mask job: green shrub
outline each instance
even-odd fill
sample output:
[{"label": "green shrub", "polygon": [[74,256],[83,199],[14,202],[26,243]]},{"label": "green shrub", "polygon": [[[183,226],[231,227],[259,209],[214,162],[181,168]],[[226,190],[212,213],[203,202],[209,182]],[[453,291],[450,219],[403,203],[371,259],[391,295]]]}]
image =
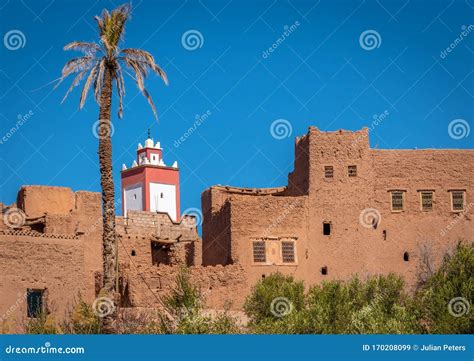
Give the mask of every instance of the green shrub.
[{"label": "green shrub", "polygon": [[[413,333],[419,331],[417,313],[413,311],[413,304],[410,299],[403,291],[403,280],[399,277],[394,275],[371,277],[364,283],[356,277],[348,281],[335,281],[327,282],[311,287],[308,293],[304,296],[303,283],[294,281],[291,277],[275,274],[261,281],[255,286],[244,307],[251,320],[250,325],[250,331],[258,333],[320,334],[345,333]],[[271,311],[271,304],[272,300],[282,295],[291,300],[294,306],[291,313],[283,317],[275,317]]]},{"label": "green shrub", "polygon": [[100,318],[96,316],[93,310],[92,306],[83,301],[81,295],[79,295],[78,300],[70,313],[67,321],[64,326],[70,333],[79,334],[97,334],[101,333],[101,327]]},{"label": "green shrub", "polygon": [[288,322],[287,318],[294,313],[302,310],[304,306],[304,286],[303,282],[294,280],[292,276],[286,276],[280,273],[275,273],[259,281],[253,288],[250,295],[246,298],[244,309],[250,321],[250,327],[254,327],[254,332],[267,332],[268,325],[278,325],[279,323]]},{"label": "green shrub", "polygon": [[459,243],[452,255],[447,254],[444,258],[442,265],[427,281],[417,293],[416,298],[417,306],[423,317],[423,324],[425,331],[430,333],[455,334],[459,333],[468,334],[474,333],[474,314],[473,310],[474,292],[474,245]]}]

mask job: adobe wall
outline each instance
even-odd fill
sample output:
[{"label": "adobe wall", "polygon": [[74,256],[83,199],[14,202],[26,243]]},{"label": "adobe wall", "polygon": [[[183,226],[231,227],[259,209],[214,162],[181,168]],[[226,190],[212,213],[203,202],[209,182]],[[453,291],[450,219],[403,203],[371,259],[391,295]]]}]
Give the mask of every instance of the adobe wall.
[{"label": "adobe wall", "polygon": [[54,313],[58,319],[63,318],[80,291],[83,295],[87,288],[85,273],[83,240],[70,236],[49,236],[40,235],[34,232],[22,231],[14,231],[2,230],[0,234],[0,328],[5,332],[21,332],[26,321],[26,298],[25,294],[27,289],[45,289],[48,309]]},{"label": "adobe wall", "polygon": [[263,188],[246,188],[223,186],[217,185],[205,190],[202,194],[201,201],[203,215],[202,232],[204,236],[202,242],[202,265],[232,264],[239,258],[238,253],[232,250],[232,244],[234,237],[231,233],[231,220],[234,216],[231,212],[231,206],[233,199],[246,196],[257,197],[260,199],[271,196],[279,196],[285,194],[287,187]]},{"label": "adobe wall", "polygon": [[[229,308],[232,309],[240,309],[243,304],[248,291],[250,287],[245,270],[239,265],[230,265],[226,266],[219,265],[215,266],[194,266],[189,268],[191,275],[191,282],[199,287],[204,298],[205,306],[203,307],[221,310]],[[125,266],[124,273],[131,307],[162,307],[162,303],[172,286],[174,286],[179,267],[163,265],[159,267],[141,264],[136,267],[130,266]]]}]

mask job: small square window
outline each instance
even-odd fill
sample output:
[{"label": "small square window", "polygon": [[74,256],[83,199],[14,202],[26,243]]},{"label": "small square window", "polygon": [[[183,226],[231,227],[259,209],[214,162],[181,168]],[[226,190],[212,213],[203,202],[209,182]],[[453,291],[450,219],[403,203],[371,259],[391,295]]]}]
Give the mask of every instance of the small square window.
[{"label": "small square window", "polygon": [[326,275],[328,274],[328,270],[327,266],[323,266],[321,269],[321,273],[322,275]]},{"label": "small square window", "polygon": [[254,263],[265,263],[266,261],[266,251],[265,242],[263,241],[254,241],[253,244],[253,259]]},{"label": "small square window", "polygon": [[285,263],[294,263],[295,261],[295,257],[294,242],[283,241],[281,244],[282,244],[282,262]]},{"label": "small square window", "polygon": [[350,165],[352,166],[348,166],[348,176],[351,177],[356,177],[357,175],[357,166],[355,165]]},{"label": "small square window", "polygon": [[403,211],[404,207],[404,199],[403,193],[405,192],[399,191],[392,191],[391,194],[391,203],[392,211]]},{"label": "small square window", "polygon": [[330,235],[331,233],[331,224],[327,222],[324,222],[323,225],[323,235]]},{"label": "small square window", "polygon": [[44,290],[32,289],[28,289],[27,292],[27,317],[30,318],[35,318],[39,316],[43,311],[43,298]]},{"label": "small square window", "polygon": [[325,178],[333,178],[334,170],[333,171],[333,166],[325,166],[324,169]]},{"label": "small square window", "polygon": [[422,191],[421,194],[421,209],[424,211],[432,211],[433,209],[433,192],[431,191]]},{"label": "small square window", "polygon": [[451,191],[452,209],[454,211],[463,211],[464,209],[464,191]]}]

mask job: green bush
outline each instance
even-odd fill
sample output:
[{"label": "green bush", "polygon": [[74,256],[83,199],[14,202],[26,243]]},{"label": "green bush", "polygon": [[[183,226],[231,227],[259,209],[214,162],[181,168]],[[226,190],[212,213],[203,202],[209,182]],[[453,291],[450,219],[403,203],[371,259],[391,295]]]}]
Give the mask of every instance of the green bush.
[{"label": "green bush", "polygon": [[[413,311],[413,305],[409,298],[403,291],[403,280],[399,277],[394,275],[371,277],[364,283],[356,277],[348,281],[338,281],[324,282],[319,285],[311,287],[305,296],[302,282],[295,282],[292,277],[275,274],[259,282],[254,288],[244,306],[247,314],[250,318],[250,331],[258,333],[321,334],[342,333],[413,333],[419,331],[417,313]],[[283,317],[275,317],[271,311],[271,304],[272,300],[283,295],[290,300],[294,306],[291,312]]]},{"label": "green bush", "polygon": [[260,324],[271,324],[274,322],[282,321],[293,313],[302,310],[304,306],[304,286],[303,282],[294,280],[292,276],[286,276],[280,273],[275,273],[259,281],[253,288],[251,294],[247,297],[244,305],[244,309],[250,320],[250,324],[256,326]]},{"label": "green bush", "polygon": [[422,315],[425,332],[440,334],[456,334],[461,333],[466,334],[470,334],[474,333],[474,313],[472,308],[474,299],[474,245],[459,243],[452,255],[446,255],[441,266],[427,281],[418,292],[416,296],[417,307]]},{"label": "green bush", "polygon": [[97,334],[101,333],[101,327],[100,318],[96,316],[91,305],[87,304],[82,298],[79,294],[78,300],[70,313],[67,321],[64,326],[70,333],[79,334]]}]

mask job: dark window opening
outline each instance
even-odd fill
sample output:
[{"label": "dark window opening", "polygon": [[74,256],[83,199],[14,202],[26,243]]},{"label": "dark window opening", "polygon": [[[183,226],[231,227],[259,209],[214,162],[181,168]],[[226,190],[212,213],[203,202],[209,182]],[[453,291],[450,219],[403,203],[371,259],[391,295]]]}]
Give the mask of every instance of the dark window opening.
[{"label": "dark window opening", "polygon": [[261,278],[264,279],[265,279],[266,275],[265,277],[265,274],[262,274]]},{"label": "dark window opening", "polygon": [[266,261],[266,251],[265,242],[263,241],[254,241],[253,244],[253,262],[256,263],[265,263]]},{"label": "dark window opening", "polygon": [[44,233],[45,225],[45,223],[41,222],[39,223],[35,223],[30,225],[32,231],[35,231],[40,233]]},{"label": "dark window opening", "polygon": [[170,246],[168,245],[163,245],[157,242],[151,242],[152,264],[153,265],[158,265],[163,264],[168,265],[171,263],[170,254]]},{"label": "dark window opening", "polygon": [[409,261],[409,253],[407,252],[405,252],[403,256],[404,261],[407,262]]},{"label": "dark window opening", "polygon": [[283,263],[294,263],[295,261],[295,255],[294,242],[282,242],[282,259]]},{"label": "dark window opening", "polygon": [[164,198],[164,194],[162,192],[160,195],[160,198]]},{"label": "dark window opening", "polygon": [[325,178],[333,178],[334,171],[333,170],[333,166],[325,166],[324,168]]},{"label": "dark window opening", "polygon": [[27,289],[27,317],[30,318],[35,318],[39,316],[43,311],[43,296],[44,290],[31,289]]},{"label": "dark window opening", "polygon": [[348,167],[348,176],[351,177],[356,177],[357,175],[357,166],[353,165],[349,166]]},{"label": "dark window opening", "polygon": [[387,231],[385,230],[383,230],[383,239],[386,240],[387,238]]},{"label": "dark window opening", "polygon": [[455,211],[463,211],[464,209],[464,191],[453,191],[451,192],[452,202],[452,210]]},{"label": "dark window opening", "polygon": [[323,235],[330,235],[331,233],[331,224],[327,222],[324,222],[323,225]]},{"label": "dark window opening", "polygon": [[392,207],[392,211],[403,211],[404,204],[403,200],[403,192],[401,191],[392,191],[391,196]]},{"label": "dark window opening", "polygon": [[131,251],[131,256],[136,256],[136,251],[134,250]]},{"label": "dark window opening", "polygon": [[325,266],[321,268],[321,274],[323,275],[327,275],[328,271],[327,266]]}]

